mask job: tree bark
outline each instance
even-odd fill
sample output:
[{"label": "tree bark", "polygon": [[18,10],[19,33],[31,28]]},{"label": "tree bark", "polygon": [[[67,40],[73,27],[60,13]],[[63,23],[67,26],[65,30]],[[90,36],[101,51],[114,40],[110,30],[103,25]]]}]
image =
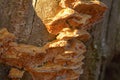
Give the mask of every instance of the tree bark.
[{"label": "tree bark", "polygon": [[[120,1],[116,0],[100,0],[107,5],[108,9],[105,14],[104,18],[101,22],[96,25],[95,26],[91,31],[92,36],[93,36],[91,40],[89,41],[87,45],[88,45],[88,51],[86,55],[87,55],[86,60],[86,62],[87,66],[86,64],[85,69],[87,73],[87,74],[83,74],[85,75],[83,76],[83,80],[117,80],[116,79],[112,79],[112,76],[116,73],[114,73],[110,75],[106,75],[109,73],[106,73],[106,65],[109,69],[110,66],[109,65],[111,61],[115,55],[116,54],[119,54],[120,52],[120,44],[119,46],[120,40],[120,36],[119,31],[120,33],[120,29],[119,25],[120,27],[119,21],[120,23],[119,17],[120,13],[119,10],[120,6],[119,8]],[[88,78],[84,77],[84,76],[88,74],[90,74],[86,77]],[[111,73],[111,69],[112,71],[111,67],[109,72]],[[120,74],[116,74],[117,76],[120,76],[118,75]],[[120,65],[115,65],[115,66],[119,66]],[[104,78],[107,77],[108,79]],[[119,80],[119,78],[119,77],[117,79]],[[119,62],[117,63],[119,64]],[[116,55],[117,56],[119,55]],[[113,70],[114,72],[114,69]]]},{"label": "tree bark", "polygon": [[[43,23],[44,20],[45,22],[49,20],[48,18],[51,18],[62,8],[58,7],[58,2],[59,4],[60,0],[0,0],[0,28],[6,27],[10,32],[14,33],[17,37],[17,42],[21,43],[30,44],[38,46],[42,46],[48,42],[54,40],[55,36],[48,33],[48,32]],[[86,45],[87,45],[88,50],[86,54],[85,53],[84,68],[84,73],[80,78],[80,80],[103,80],[106,66],[111,60],[115,52],[120,52],[120,29],[119,25],[120,20],[120,16],[118,13],[119,5],[120,1],[118,0],[100,0],[103,2],[108,5],[108,9],[105,15],[105,18],[91,30],[90,31],[92,35],[92,36],[91,40],[88,41]],[[4,65],[5,64],[0,64],[0,80],[6,80],[8,73],[10,66]],[[26,73],[25,73],[22,80],[30,80],[30,75]],[[52,10],[52,12],[49,12],[49,10]],[[25,75],[28,75],[27,78]]]}]

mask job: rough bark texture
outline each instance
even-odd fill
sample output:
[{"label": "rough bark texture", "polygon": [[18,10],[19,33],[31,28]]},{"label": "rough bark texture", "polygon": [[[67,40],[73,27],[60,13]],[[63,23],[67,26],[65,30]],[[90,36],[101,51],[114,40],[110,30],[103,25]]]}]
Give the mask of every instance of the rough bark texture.
[{"label": "rough bark texture", "polygon": [[[110,63],[111,61],[111,60],[115,54],[119,54],[120,52],[120,44],[119,46],[120,40],[120,33],[119,35],[120,31],[120,26],[119,28],[120,24],[119,25],[120,21],[120,14],[119,10],[120,6],[119,7],[120,1],[118,0],[99,0],[101,1],[107,5],[108,7],[108,9],[103,20],[99,24],[95,25],[95,27],[90,31],[93,35],[92,39],[89,41],[87,45],[89,45],[88,48],[89,50],[87,54],[86,54],[87,56],[85,62],[86,60],[87,66],[85,66],[85,67],[87,74],[84,74],[83,78],[83,80],[104,80],[102,79],[106,80],[106,79],[109,80],[118,80],[120,79],[119,76],[120,74],[116,74],[116,72],[114,72],[112,73],[111,70],[114,71],[118,71],[119,73],[119,69],[117,68],[118,69],[113,69],[113,67],[110,67],[111,64],[112,64],[116,63],[114,64],[119,64],[119,61],[114,62],[112,59],[113,62],[112,63]],[[89,74],[87,77],[84,77],[85,75]],[[105,71],[107,65],[107,72]],[[116,66],[119,67],[119,65],[115,65],[114,67]],[[116,55],[117,58],[117,56],[119,56],[120,55]],[[109,74],[107,73],[111,73],[111,74]],[[109,66],[109,62],[110,64],[110,65]],[[118,58],[117,60],[119,60]],[[108,70],[109,68],[109,72]],[[104,78],[105,76],[105,79]]]},{"label": "rough bark texture", "polygon": [[[55,37],[54,35],[50,35],[47,31],[43,24],[41,20],[42,19],[45,21],[50,21],[48,20],[50,19],[46,20],[46,17],[53,17],[57,12],[60,8],[55,6],[57,6],[56,2],[57,4],[60,0],[16,0],[0,0],[0,28],[5,27],[11,32],[15,34],[17,37],[18,38],[17,41],[21,43],[31,44],[39,46],[43,46],[46,43],[54,39]],[[81,78],[81,80],[103,80],[105,69],[106,65],[110,62],[114,54],[118,53],[119,55],[120,51],[120,23],[120,14],[118,14],[118,9],[120,2],[119,0],[100,0],[103,2],[108,5],[108,10],[106,13],[104,20],[99,23],[95,28],[90,31],[93,35],[93,36],[89,42],[85,45],[88,45],[88,49],[89,49],[85,56],[86,56],[84,68],[85,70],[83,75]],[[0,64],[0,80],[8,80],[8,78],[6,77],[10,68],[10,67],[3,64]],[[24,75],[22,80],[30,80],[30,75],[27,73],[24,74]],[[52,13],[47,12],[47,8],[49,8],[56,11],[53,12],[55,13],[50,12]],[[25,75],[28,75],[27,78]]]},{"label": "rough bark texture", "polygon": [[[1,27],[6,27],[10,32],[14,33],[17,37],[18,42],[24,43],[38,45],[36,46],[41,46],[43,45],[50,40],[48,36],[49,35],[48,32],[44,26],[41,20],[36,13],[39,10],[35,9],[40,7],[35,3],[39,3],[41,1],[41,4],[46,6],[48,5],[45,5],[47,1],[48,0],[44,1],[46,0],[39,0],[39,2],[38,2],[35,0],[31,1],[33,0],[0,0],[0,27],[3,28]],[[8,72],[9,68],[6,68],[7,70],[5,71],[4,72],[5,68],[5,67],[2,63],[1,65],[0,72],[1,73],[0,76],[1,76],[0,79],[5,80],[7,77],[7,75],[6,75]],[[43,11],[40,12],[45,12],[45,10],[44,8]],[[39,8],[42,9],[42,6]],[[50,3],[50,2],[51,1],[47,2]],[[1,66],[3,65],[3,67]],[[7,71],[7,73],[5,72]],[[24,78],[26,78],[25,76]],[[29,80],[29,78],[27,79]]]}]

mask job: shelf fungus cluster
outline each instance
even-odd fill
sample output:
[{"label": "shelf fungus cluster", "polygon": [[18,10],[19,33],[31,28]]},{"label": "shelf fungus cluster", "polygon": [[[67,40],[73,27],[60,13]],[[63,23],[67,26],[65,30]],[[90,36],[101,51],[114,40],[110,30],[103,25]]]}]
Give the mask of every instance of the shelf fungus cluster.
[{"label": "shelf fungus cluster", "polygon": [[[9,74],[9,77],[14,79],[12,80],[18,80],[23,77],[22,76],[25,70],[26,72],[27,70],[32,76],[33,80],[78,80],[81,73],[82,75],[83,71],[82,66],[83,64],[84,54],[86,51],[86,47],[83,43],[89,39],[91,35],[86,31],[91,28],[91,26],[102,18],[104,13],[106,9],[106,6],[102,3],[98,1],[90,1],[70,0],[62,0],[59,4],[63,9],[60,11],[58,13],[50,22],[46,23],[45,24],[47,29],[49,33],[57,35],[56,40],[52,40],[54,41],[48,43],[42,47],[37,47],[32,45],[20,44],[16,43],[15,40],[15,36],[11,33],[10,33],[5,29],[0,30],[0,62],[4,63],[17,68],[20,69],[20,70],[12,69],[11,70]],[[23,68],[24,71],[19,71]]]}]

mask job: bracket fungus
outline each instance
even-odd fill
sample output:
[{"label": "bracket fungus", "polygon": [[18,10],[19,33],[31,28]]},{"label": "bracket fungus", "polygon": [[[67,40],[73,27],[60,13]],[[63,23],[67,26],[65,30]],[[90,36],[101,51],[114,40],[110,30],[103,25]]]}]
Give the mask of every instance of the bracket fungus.
[{"label": "bracket fungus", "polygon": [[[83,65],[84,54],[86,51],[86,47],[83,42],[88,40],[90,38],[90,34],[87,32],[88,28],[96,22],[103,17],[103,13],[105,12],[106,8],[106,6],[102,3],[98,1],[92,1],[86,2],[88,1],[70,0],[61,0],[60,5],[63,9],[60,11],[58,13],[50,22],[46,23],[45,24],[47,28],[49,33],[57,35],[56,40],[52,40],[54,41],[48,43],[42,47],[38,47],[31,45],[22,44],[18,44],[15,40],[15,36],[11,33],[8,32],[7,29],[4,29],[0,30],[0,62],[13,66],[19,69],[22,69],[29,72],[32,76],[33,80],[78,80],[79,76],[83,73],[82,65]],[[22,77],[20,76],[24,73],[14,69],[10,72],[9,76],[12,77],[16,78]],[[18,73],[18,75],[15,74],[17,73],[13,73],[17,71]]]},{"label": "bracket fungus", "polygon": [[89,29],[89,27],[93,25],[93,24],[97,22],[102,18],[104,13],[106,9],[106,7],[102,2],[96,1],[87,1],[71,0],[61,0],[60,5],[63,9],[60,11],[58,13],[52,20],[53,21],[51,21],[46,24],[47,30],[48,28],[49,33],[54,34],[58,34],[63,28],[70,27],[74,29],[75,28],[85,29],[85,30]]},{"label": "bracket fungus", "polygon": [[[18,44],[13,40],[15,39],[14,36],[5,29],[2,29],[0,32],[0,44],[1,42],[0,51],[0,62],[4,62],[6,64],[17,67],[17,68],[26,70],[27,71],[32,75],[34,80],[54,80],[55,78],[65,76],[65,78],[63,79],[67,80],[72,78],[76,78],[79,77],[80,73],[82,73],[81,65],[83,64],[82,60],[84,59],[84,56],[81,54],[85,53],[86,49],[84,44],[81,42],[77,41],[73,39],[69,40],[59,39],[61,40],[55,40],[46,44],[46,45],[40,48],[41,47],[36,47],[31,45],[19,44]],[[80,69],[79,72],[75,69]],[[71,74],[71,78],[70,76]],[[12,75],[13,77],[13,74]]]},{"label": "bracket fungus", "polygon": [[11,69],[8,76],[11,78],[16,80],[17,79],[22,78],[22,77],[24,73],[24,71],[19,70],[15,68],[11,68]]}]

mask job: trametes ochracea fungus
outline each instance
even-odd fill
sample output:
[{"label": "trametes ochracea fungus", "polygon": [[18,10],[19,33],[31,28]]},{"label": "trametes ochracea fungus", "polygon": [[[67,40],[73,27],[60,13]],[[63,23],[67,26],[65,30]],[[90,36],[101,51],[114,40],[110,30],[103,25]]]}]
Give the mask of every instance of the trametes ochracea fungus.
[{"label": "trametes ochracea fungus", "polygon": [[[0,30],[0,62],[2,62],[15,67],[19,69],[22,69],[29,72],[32,76],[33,80],[78,80],[79,76],[83,73],[82,65],[83,65],[82,59],[83,61],[84,57],[83,53],[87,52],[86,51],[86,48],[84,44],[83,45],[83,41],[87,41],[90,37],[90,35],[87,31],[90,27],[92,25],[102,18],[104,13],[106,9],[106,6],[102,3],[98,1],[90,1],[70,0],[61,0],[60,5],[63,9],[49,22],[45,24],[49,32],[49,33],[57,35],[56,40],[52,40],[54,41],[48,43],[42,47],[38,47],[30,45],[21,44],[17,44],[15,41],[15,37],[14,35],[10,33],[5,29]],[[13,68],[10,72],[9,76],[14,79],[17,79],[22,77],[23,73]],[[18,72],[18,74],[17,74],[13,72]]]}]

